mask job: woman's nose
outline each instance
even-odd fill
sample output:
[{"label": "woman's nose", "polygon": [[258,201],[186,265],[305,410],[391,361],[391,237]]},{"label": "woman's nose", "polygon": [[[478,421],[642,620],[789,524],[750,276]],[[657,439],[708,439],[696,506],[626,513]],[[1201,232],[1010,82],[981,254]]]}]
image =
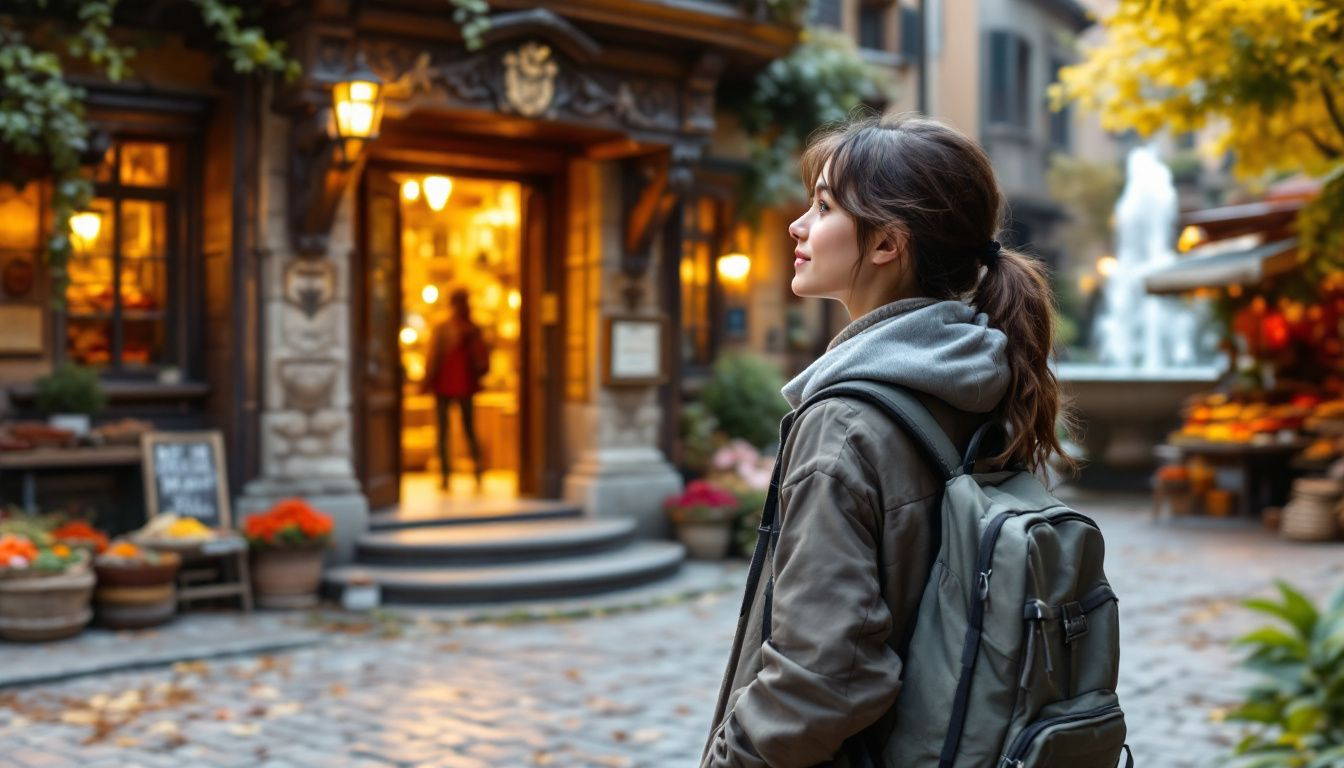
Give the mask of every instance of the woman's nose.
[{"label": "woman's nose", "polygon": [[805,238],[806,234],[805,222],[807,215],[806,213],[796,219],[789,225],[788,230],[789,234],[796,240],[801,240]]}]

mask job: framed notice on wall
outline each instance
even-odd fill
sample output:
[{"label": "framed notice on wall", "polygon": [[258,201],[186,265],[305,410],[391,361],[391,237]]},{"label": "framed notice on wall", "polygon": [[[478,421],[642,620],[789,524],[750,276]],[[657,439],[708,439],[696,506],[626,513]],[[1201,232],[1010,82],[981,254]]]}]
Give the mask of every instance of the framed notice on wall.
[{"label": "framed notice on wall", "polygon": [[661,318],[635,317],[609,317],[606,323],[602,349],[603,383],[608,386],[643,386],[663,383],[666,378],[664,342],[665,321]]},{"label": "framed notice on wall", "polygon": [[150,432],[141,436],[147,515],[152,517],[160,512],[195,518],[208,526],[220,528],[231,528],[231,520],[225,456],[221,433],[217,431],[197,432]]}]

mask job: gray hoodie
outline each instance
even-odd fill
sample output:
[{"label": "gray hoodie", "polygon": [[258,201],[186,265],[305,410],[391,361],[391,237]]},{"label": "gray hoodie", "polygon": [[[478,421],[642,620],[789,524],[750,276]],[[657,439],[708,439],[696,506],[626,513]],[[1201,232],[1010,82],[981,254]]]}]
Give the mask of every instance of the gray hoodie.
[{"label": "gray hoodie", "polygon": [[937,397],[960,411],[984,414],[994,409],[1005,394],[1009,380],[1005,333],[989,326],[987,317],[962,301],[911,298],[884,305],[851,322],[829,345],[826,352],[782,389],[782,393],[793,408],[826,386],[842,381],[867,379],[896,384]]}]

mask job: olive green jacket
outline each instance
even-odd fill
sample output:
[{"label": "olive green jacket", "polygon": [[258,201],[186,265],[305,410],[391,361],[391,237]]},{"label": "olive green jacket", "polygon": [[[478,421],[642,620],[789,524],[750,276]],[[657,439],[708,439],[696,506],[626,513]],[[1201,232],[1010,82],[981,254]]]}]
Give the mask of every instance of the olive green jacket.
[{"label": "olive green jacket", "polygon": [[[845,766],[846,742],[888,714],[900,691],[903,647],[925,587],[935,547],[933,525],[944,484],[910,438],[897,424],[868,402],[839,397],[808,408],[792,427],[782,453],[778,540],[769,556],[749,613],[735,638],[701,768],[807,768],[820,765]],[[916,299],[888,305],[852,323],[813,366],[784,390],[792,403],[828,384],[848,378],[880,378],[913,389],[961,450],[1008,384],[1002,336],[965,304]],[[763,591],[774,574],[770,641],[762,646]]]}]

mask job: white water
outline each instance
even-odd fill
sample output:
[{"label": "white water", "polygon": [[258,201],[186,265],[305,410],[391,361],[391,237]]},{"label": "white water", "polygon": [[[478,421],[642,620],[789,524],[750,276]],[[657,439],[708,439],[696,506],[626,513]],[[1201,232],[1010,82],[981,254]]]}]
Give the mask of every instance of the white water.
[{"label": "white water", "polygon": [[1116,252],[1117,266],[1103,286],[1103,300],[1094,337],[1101,364],[1144,377],[1172,369],[1203,368],[1214,362],[1211,355],[1199,352],[1200,312],[1177,299],[1146,295],[1143,285],[1145,275],[1174,261],[1177,215],[1177,198],[1170,171],[1150,146],[1133,148],[1127,157],[1126,182],[1115,208]]}]

